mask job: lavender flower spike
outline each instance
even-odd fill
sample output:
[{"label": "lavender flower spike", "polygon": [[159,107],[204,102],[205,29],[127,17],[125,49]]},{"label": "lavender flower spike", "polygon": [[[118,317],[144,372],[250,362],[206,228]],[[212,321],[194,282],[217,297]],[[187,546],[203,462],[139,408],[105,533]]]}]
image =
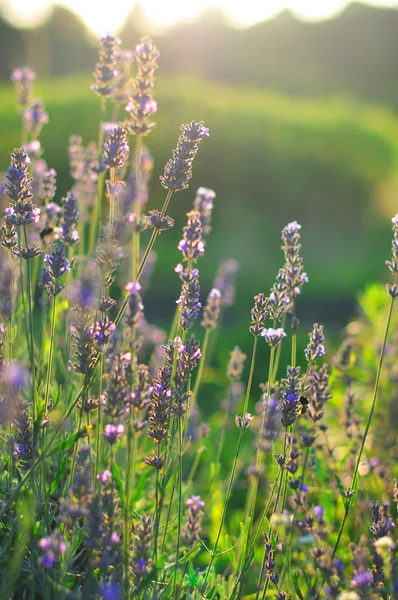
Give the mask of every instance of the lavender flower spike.
[{"label": "lavender flower spike", "polygon": [[109,33],[100,39],[101,47],[99,54],[99,60],[97,63],[93,75],[96,82],[90,86],[100,97],[106,98],[114,94],[117,75],[116,65],[117,61],[117,51],[121,41],[116,37]]},{"label": "lavender flower spike", "polygon": [[246,413],[244,418],[241,416],[236,416],[235,419],[236,426],[241,430],[244,430],[250,427],[252,423],[254,418],[251,414],[252,413]]},{"label": "lavender flower spike", "polygon": [[165,166],[164,175],[160,177],[162,186],[167,189],[176,192],[188,188],[190,178],[192,177],[192,163],[197,153],[200,141],[209,135],[209,130],[203,126],[203,122],[197,123],[193,120],[190,124],[181,126],[183,132],[178,140],[177,147],[173,152],[173,156]]},{"label": "lavender flower spike", "polygon": [[104,155],[103,163],[106,168],[115,168],[119,169],[123,167],[129,154],[129,147],[127,141],[127,134],[123,124],[120,124],[113,128],[103,145]]},{"label": "lavender flower spike", "polygon": [[282,328],[276,328],[278,329],[271,328],[267,328],[269,329],[263,329],[261,333],[261,334],[265,339],[265,340],[271,347],[275,347],[281,342],[284,337],[286,337],[286,334]]},{"label": "lavender flower spike", "polygon": [[199,212],[202,224],[203,234],[205,236],[209,234],[211,230],[211,218],[213,207],[213,201],[216,195],[214,190],[202,187],[199,187],[196,193],[196,197],[194,201],[194,210]]},{"label": "lavender flower spike", "polygon": [[201,323],[202,327],[205,329],[211,330],[216,328],[220,313],[221,309],[221,302],[222,298],[221,293],[217,288],[213,288],[208,295],[207,302],[204,308],[203,315],[203,319]]},{"label": "lavender flower spike", "polygon": [[186,512],[186,522],[184,526],[183,533],[183,539],[188,545],[192,545],[197,539],[201,528],[201,522],[203,515],[203,510],[205,503],[199,496],[191,496],[186,502],[188,509]]},{"label": "lavender flower spike", "polygon": [[392,218],[393,228],[392,255],[391,261],[385,261],[394,278],[394,282],[393,285],[387,285],[387,291],[389,295],[393,298],[398,298],[398,285],[397,281],[398,273],[398,213]]},{"label": "lavender flower spike", "polygon": [[310,340],[309,344],[305,350],[305,356],[307,360],[313,362],[318,358],[325,355],[324,341],[323,326],[316,323],[313,327],[313,331],[309,334]]}]

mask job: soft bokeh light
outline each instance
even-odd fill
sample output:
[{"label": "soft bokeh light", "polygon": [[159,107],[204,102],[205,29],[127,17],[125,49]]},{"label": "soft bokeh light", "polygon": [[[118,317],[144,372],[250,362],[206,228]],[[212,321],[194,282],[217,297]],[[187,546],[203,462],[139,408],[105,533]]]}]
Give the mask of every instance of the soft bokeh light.
[{"label": "soft bokeh light", "polygon": [[[317,19],[326,18],[341,10],[347,4],[347,0],[323,0],[319,2],[312,0],[267,0],[263,3],[256,0],[198,0],[167,0],[146,0],[140,5],[156,27],[166,27],[181,20],[193,19],[209,6],[221,9],[231,20],[237,26],[249,25],[270,17],[285,9],[289,9],[305,19]],[[65,0],[57,4],[73,10],[82,17],[88,26],[94,31],[101,34],[108,30],[113,31],[118,29],[136,3],[131,0],[112,0],[112,3],[100,3],[96,0]],[[33,26],[45,20],[53,4],[53,0],[0,0],[0,5],[8,19],[20,26],[28,27]],[[398,2],[389,0],[375,0],[366,3],[376,6],[387,6],[398,7]]]}]

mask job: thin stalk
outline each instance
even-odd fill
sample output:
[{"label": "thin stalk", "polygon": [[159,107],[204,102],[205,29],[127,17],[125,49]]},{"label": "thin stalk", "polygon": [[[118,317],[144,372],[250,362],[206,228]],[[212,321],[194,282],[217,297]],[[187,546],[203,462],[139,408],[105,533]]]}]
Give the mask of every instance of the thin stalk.
[{"label": "thin stalk", "polygon": [[[109,195],[110,206],[109,209],[109,235],[112,240],[115,210],[115,203],[114,196],[111,192]],[[111,189],[112,189],[115,183],[115,167],[110,167],[110,177]]]},{"label": "thin stalk", "polygon": [[[102,417],[101,402],[98,402],[97,412],[96,435],[96,451],[95,474],[95,479],[97,482],[97,477],[99,473],[101,460],[100,454],[101,454],[100,438],[101,434],[101,425]],[[100,359],[100,363],[99,386],[100,384],[99,396],[101,399],[102,392],[102,388],[104,369],[104,355],[102,354]]]},{"label": "thin stalk", "polygon": [[211,331],[210,329],[206,329],[205,332],[199,365],[197,376],[195,380],[195,384],[193,390],[191,400],[191,406],[194,406],[196,401],[197,396],[201,382],[205,364],[207,351],[208,348],[209,338]]},{"label": "thin stalk", "polygon": [[135,283],[139,266],[140,256],[140,236],[139,223],[141,215],[140,193],[141,181],[141,167],[142,145],[142,135],[138,133],[136,140],[135,159],[135,163],[134,167],[135,171],[135,186],[136,190],[135,211],[135,222],[137,226],[133,231],[132,244],[133,249],[132,256],[132,281]]},{"label": "thin stalk", "polygon": [[266,505],[263,510],[261,517],[260,517],[256,533],[254,535],[252,543],[249,551],[246,555],[245,561],[241,572],[239,575],[229,598],[229,600],[233,599],[243,577],[246,570],[250,564],[252,555],[258,539],[263,528],[264,522],[270,507],[275,490],[282,472],[282,469],[280,469],[275,481]]},{"label": "thin stalk", "polygon": [[[30,258],[27,261],[27,279],[28,301],[29,324],[30,334],[30,357],[32,376],[33,425],[33,454],[34,456],[37,450],[38,426],[38,409],[37,402],[36,379],[34,349],[34,340],[33,317],[32,288]],[[25,243],[27,245],[28,241],[27,239],[26,226],[23,226]]]},{"label": "thin stalk", "polygon": [[[345,524],[350,510],[355,500],[355,488],[357,484],[359,467],[366,441],[370,428],[376,404],[377,395],[378,393],[381,375],[385,352],[392,315],[395,297],[391,296],[390,304],[384,336],[379,361],[375,382],[372,403],[367,422],[356,463],[351,486],[354,492],[354,494],[347,505],[344,516],[332,554],[332,559],[333,559],[337,551],[344,529]],[[394,284],[397,278],[395,275]]]},{"label": "thin stalk", "polygon": [[[277,348],[275,361],[274,365],[273,376],[272,380],[275,381],[277,378],[278,369],[280,361],[282,346],[284,340],[282,339]],[[282,318],[281,327],[284,331],[285,330],[286,318],[286,313],[285,313]],[[274,324],[273,327],[275,328],[276,323],[274,320]]]},{"label": "thin stalk", "polygon": [[178,462],[179,460],[178,469],[178,508],[177,531],[177,537],[176,558],[174,576],[174,584],[173,596],[175,600],[177,599],[177,576],[179,561],[180,542],[181,530],[182,497],[182,428],[181,421],[182,417],[179,417],[177,422],[178,430]]},{"label": "thin stalk", "polygon": [[[253,478],[249,490],[248,495],[246,515],[246,522],[249,518],[252,524],[254,515],[258,488],[258,473],[262,465],[263,453],[259,448],[256,455],[256,470],[257,476]],[[269,365],[268,378],[267,397],[270,398],[272,381],[274,371],[275,351],[275,347],[271,347],[270,360]],[[266,412],[264,411],[260,428],[260,432],[262,431],[265,425]]]},{"label": "thin stalk", "polygon": [[[154,229],[151,236],[138,269],[136,281],[139,281],[146,264],[149,255],[154,245],[156,238],[158,234],[158,230]],[[115,322],[116,327],[122,318],[128,302],[128,295],[123,302],[116,317]],[[162,218],[165,214],[167,209],[173,192],[173,190],[169,190],[166,197],[161,213]]]},{"label": "thin stalk", "polygon": [[48,364],[46,381],[45,404],[45,408],[48,404],[49,396],[49,392],[51,377],[53,357],[54,341],[55,326],[56,306],[56,300],[57,296],[54,296],[52,302],[52,316],[50,338],[49,359]]},{"label": "thin stalk", "polygon": [[237,464],[241,447],[243,436],[244,430],[243,428],[239,430],[239,437],[237,447],[231,472],[224,504],[223,511],[214,546],[211,556],[204,578],[202,587],[200,593],[203,594],[206,583],[208,577],[215,558],[218,545],[224,523],[231,494],[232,489],[234,481]]},{"label": "thin stalk", "polygon": [[[129,550],[130,534],[129,530],[130,524],[129,514],[130,508],[130,487],[131,481],[132,459],[133,414],[133,408],[130,402],[127,424],[127,460],[125,478],[125,491],[124,518],[124,542],[125,592],[125,596],[128,600],[129,592]],[[132,378],[131,385],[135,385],[136,372],[135,361],[135,327],[132,325],[131,332],[131,338],[130,342],[132,371]]]},{"label": "thin stalk", "polygon": [[[102,193],[104,177],[103,173],[98,174],[96,200],[91,217],[91,220],[89,236],[89,253],[90,255],[94,252],[95,241],[98,224],[101,220],[102,212]],[[106,98],[101,98],[100,116],[98,138],[98,154],[100,159],[104,135],[103,128],[103,123],[105,119],[106,107]]]}]

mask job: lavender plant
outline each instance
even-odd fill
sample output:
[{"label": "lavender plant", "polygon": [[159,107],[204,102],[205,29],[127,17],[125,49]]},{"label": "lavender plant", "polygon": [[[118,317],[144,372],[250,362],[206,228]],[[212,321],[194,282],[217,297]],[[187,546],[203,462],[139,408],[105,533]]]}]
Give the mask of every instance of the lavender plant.
[{"label": "lavender plant", "polygon": [[[120,49],[120,40],[109,34],[103,37],[92,88],[101,100],[98,141],[83,146],[81,138],[73,134],[68,150],[73,187],[64,198],[57,198],[55,170],[41,161],[40,133],[49,116],[33,94],[34,73],[26,66],[13,71],[22,130],[21,148],[12,151],[5,186],[10,202],[1,225],[0,296],[0,598],[161,599],[316,598],[349,599],[398,597],[398,572],[394,526],[398,498],[395,435],[374,428],[378,404],[396,406],[398,320],[394,312],[398,269],[398,214],[393,219],[392,258],[386,262],[393,278],[385,293],[379,286],[380,307],[375,324],[363,317],[328,364],[329,347],[323,325],[313,324],[305,351],[296,342],[301,333],[299,296],[307,279],[301,254],[301,227],[295,220],[282,229],[283,263],[267,297],[263,290],[256,295],[246,323],[252,346],[247,375],[244,354],[237,345],[230,353],[221,397],[209,384],[214,367],[212,351],[224,312],[234,303],[237,262],[231,258],[216,268],[214,284],[207,296],[201,290],[199,259],[208,260],[205,251],[216,193],[200,186],[187,209],[187,222],[175,251],[182,253],[173,275],[181,280],[181,292],[172,311],[168,336],[146,320],[145,312],[154,245],[174,227],[172,194],[188,189],[200,144],[210,133],[202,121],[186,124],[159,181],[167,193],[161,210],[146,207],[152,163],[143,139],[155,128],[154,76],[160,54],[150,38],[141,39],[134,51]],[[282,360],[287,345],[290,358],[287,365]],[[253,382],[265,377],[258,392]],[[124,122],[119,108],[130,114]],[[380,341],[380,321],[386,329]]]}]

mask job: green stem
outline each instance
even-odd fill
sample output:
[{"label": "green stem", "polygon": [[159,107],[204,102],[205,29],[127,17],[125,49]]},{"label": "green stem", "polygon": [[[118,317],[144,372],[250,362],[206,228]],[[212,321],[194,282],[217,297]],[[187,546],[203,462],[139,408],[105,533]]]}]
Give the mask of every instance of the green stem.
[{"label": "green stem", "polygon": [[[39,425],[38,420],[38,412],[36,386],[36,378],[34,352],[34,340],[33,317],[32,288],[30,258],[27,261],[27,279],[28,301],[29,322],[30,338],[30,357],[32,376],[32,390],[33,412],[33,455],[35,456],[37,451],[38,429]],[[23,227],[25,244],[28,244],[26,229],[25,224]]]},{"label": "green stem", "polygon": [[[258,488],[258,482],[259,472],[262,465],[263,457],[263,453],[258,447],[256,457],[256,476],[252,479],[248,494],[246,517],[246,522],[249,518],[251,523],[253,522]],[[267,398],[270,399],[272,380],[274,371],[275,351],[275,347],[271,347],[268,377]],[[266,411],[264,411],[260,428],[260,435],[263,430],[265,425]]]},{"label": "green stem", "polygon": [[[357,484],[359,467],[366,441],[370,428],[376,404],[377,395],[378,393],[381,375],[385,352],[391,320],[395,298],[391,295],[391,300],[387,320],[378,367],[375,382],[372,403],[365,430],[362,440],[360,449],[356,463],[351,486],[354,493],[347,506],[345,513],[332,554],[332,559],[333,559],[337,551],[343,532],[346,521],[350,510],[355,500],[355,488]],[[395,275],[394,284],[397,278]]]},{"label": "green stem", "polygon": [[241,447],[243,436],[244,430],[243,428],[239,430],[239,437],[237,447],[231,472],[224,504],[223,511],[214,546],[208,566],[204,577],[203,584],[201,589],[201,593],[203,594],[206,583],[208,577],[215,558],[218,545],[224,523],[231,494],[232,489],[234,481],[237,464]]},{"label": "green stem", "polygon": [[46,382],[45,403],[45,407],[47,407],[49,398],[49,392],[51,377],[53,357],[54,339],[55,327],[56,305],[56,296],[54,296],[52,302],[53,303],[52,310],[52,317],[50,337],[50,341],[49,358],[47,372]]},{"label": "green stem", "polygon": [[178,462],[179,460],[178,469],[178,508],[177,531],[177,537],[176,558],[174,576],[174,584],[173,596],[175,600],[177,599],[177,576],[179,561],[180,542],[181,530],[182,499],[182,428],[181,421],[182,417],[178,417],[178,423],[177,421],[178,431]]},{"label": "green stem", "polygon": [[210,329],[206,329],[204,337],[203,344],[201,352],[201,358],[199,364],[198,372],[196,377],[191,399],[191,406],[195,405],[202,378],[203,373],[206,360],[207,349],[208,349],[209,338],[211,331]]},{"label": "green stem", "polygon": [[141,172],[142,140],[142,135],[138,134],[136,140],[135,159],[135,163],[134,167],[135,171],[135,179],[136,195],[134,211],[135,209],[135,222],[136,226],[133,232],[132,247],[133,245],[132,262],[132,282],[136,281],[137,274],[140,260],[140,222],[139,224],[141,213],[140,195],[141,179],[142,181]]},{"label": "green stem", "polygon": [[[112,239],[113,231],[114,220],[115,206],[115,202],[113,193],[110,193],[109,196],[110,205],[109,210],[109,235],[110,239]],[[110,180],[112,189],[115,183],[115,167],[111,167],[110,170]]]},{"label": "green stem", "polygon": [[[102,194],[104,178],[104,173],[98,174],[96,200],[91,217],[89,240],[89,254],[91,255],[94,250],[96,235],[98,228],[98,222],[101,223],[102,209]],[[98,151],[99,159],[101,156],[102,148],[102,144],[104,136],[103,127],[103,123],[105,119],[106,107],[106,99],[101,97],[100,119],[99,123],[98,144]]]}]

